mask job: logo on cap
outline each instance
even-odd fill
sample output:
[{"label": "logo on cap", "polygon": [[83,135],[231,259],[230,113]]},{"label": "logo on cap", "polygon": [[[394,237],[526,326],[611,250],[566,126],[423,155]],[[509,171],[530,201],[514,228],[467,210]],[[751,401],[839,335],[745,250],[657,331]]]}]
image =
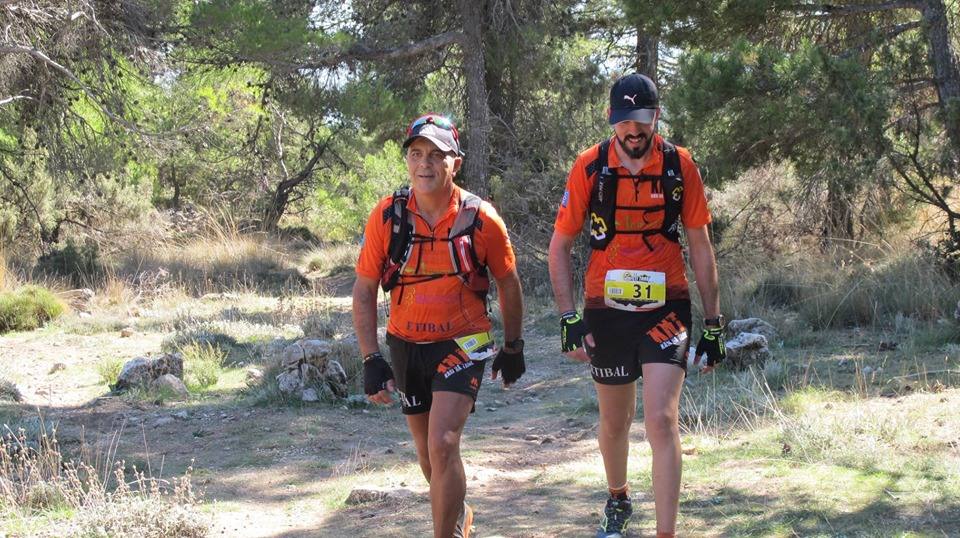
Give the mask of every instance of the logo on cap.
[{"label": "logo on cap", "polygon": [[635,106],[636,105],[635,100],[635,99],[637,96],[637,94],[632,95],[634,96],[625,95],[624,94],[623,99],[628,100]]}]

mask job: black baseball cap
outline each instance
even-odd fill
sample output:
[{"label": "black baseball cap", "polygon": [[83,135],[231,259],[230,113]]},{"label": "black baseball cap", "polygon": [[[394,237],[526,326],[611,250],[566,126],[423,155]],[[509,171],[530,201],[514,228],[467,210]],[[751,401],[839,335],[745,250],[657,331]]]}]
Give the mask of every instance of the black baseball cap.
[{"label": "black baseball cap", "polygon": [[610,101],[609,124],[614,125],[623,121],[635,121],[647,124],[653,123],[659,104],[658,94],[656,86],[650,78],[640,73],[634,73],[622,77],[615,82],[610,91]]}]

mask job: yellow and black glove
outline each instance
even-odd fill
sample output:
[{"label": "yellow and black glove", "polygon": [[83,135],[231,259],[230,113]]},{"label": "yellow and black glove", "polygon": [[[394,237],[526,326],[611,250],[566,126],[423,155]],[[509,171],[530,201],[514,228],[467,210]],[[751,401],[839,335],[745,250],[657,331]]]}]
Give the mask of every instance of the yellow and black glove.
[{"label": "yellow and black glove", "polygon": [[706,327],[703,331],[701,338],[697,345],[695,352],[695,360],[700,361],[705,353],[707,358],[706,366],[714,366],[724,360],[726,356],[726,351],[723,339],[723,327]]},{"label": "yellow and black glove", "polygon": [[589,332],[587,327],[580,314],[575,311],[569,311],[562,314],[560,319],[561,331],[561,339],[562,351],[566,353],[577,349],[586,345],[584,339]]}]

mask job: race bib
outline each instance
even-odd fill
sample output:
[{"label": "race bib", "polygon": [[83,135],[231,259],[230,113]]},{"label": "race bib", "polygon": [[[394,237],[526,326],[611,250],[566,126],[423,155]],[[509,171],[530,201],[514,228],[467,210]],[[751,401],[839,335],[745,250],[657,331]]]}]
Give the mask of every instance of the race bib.
[{"label": "race bib", "polygon": [[633,270],[611,270],[606,273],[604,285],[604,301],[607,306],[616,309],[635,312],[653,310],[665,305],[666,295],[665,274],[660,272]]},{"label": "race bib", "polygon": [[477,361],[487,359],[495,354],[495,350],[494,341],[490,332],[481,332],[453,339],[466,354],[470,360]]}]

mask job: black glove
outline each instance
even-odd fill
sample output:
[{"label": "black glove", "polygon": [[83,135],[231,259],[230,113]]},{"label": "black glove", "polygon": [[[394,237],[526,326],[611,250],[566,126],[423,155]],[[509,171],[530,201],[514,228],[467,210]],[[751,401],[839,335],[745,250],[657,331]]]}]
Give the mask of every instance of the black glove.
[{"label": "black glove", "polygon": [[505,385],[510,385],[517,381],[525,372],[525,364],[523,350],[521,345],[520,349],[514,349],[514,351],[508,351],[504,348],[500,349],[493,362],[492,369],[495,374],[502,371],[502,380]]},{"label": "black glove", "polygon": [[387,382],[394,379],[394,375],[390,366],[379,352],[374,352],[364,358],[363,365],[363,370],[364,392],[368,395],[374,395],[387,388]]},{"label": "black glove", "polygon": [[568,311],[561,315],[560,321],[561,329],[561,344],[563,352],[569,352],[585,345],[584,338],[589,332],[585,323],[579,313],[575,311]]},{"label": "black glove", "polygon": [[697,345],[695,352],[695,360],[699,360],[705,352],[707,356],[706,366],[713,366],[723,361],[726,356],[726,351],[723,339],[723,327],[708,327],[703,330],[701,338]]}]

